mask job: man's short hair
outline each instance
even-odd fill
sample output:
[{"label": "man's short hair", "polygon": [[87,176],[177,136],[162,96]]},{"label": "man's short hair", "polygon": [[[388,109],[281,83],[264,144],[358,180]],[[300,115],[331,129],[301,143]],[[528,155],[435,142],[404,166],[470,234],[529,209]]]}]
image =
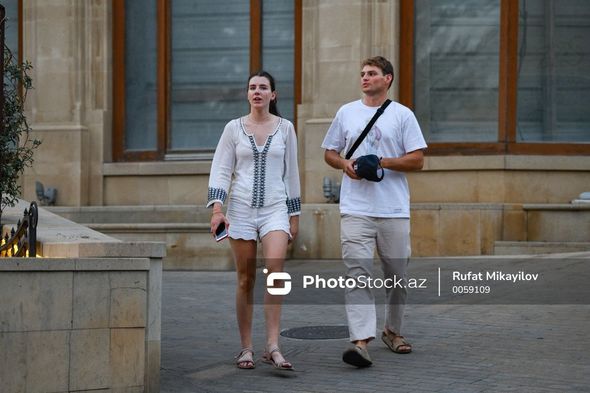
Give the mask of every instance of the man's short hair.
[{"label": "man's short hair", "polygon": [[381,56],[371,57],[363,60],[361,64],[361,68],[365,66],[374,66],[380,68],[382,71],[383,75],[388,75],[388,74],[392,76],[392,80],[388,88],[390,87],[393,82],[394,78],[394,70],[393,66],[391,62],[385,58]]}]

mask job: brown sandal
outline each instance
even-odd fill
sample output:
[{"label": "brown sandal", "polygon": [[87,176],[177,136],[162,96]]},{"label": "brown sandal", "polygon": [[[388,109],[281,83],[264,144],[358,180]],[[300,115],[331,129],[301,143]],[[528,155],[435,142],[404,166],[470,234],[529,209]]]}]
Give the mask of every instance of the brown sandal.
[{"label": "brown sandal", "polygon": [[236,364],[239,369],[253,369],[255,368],[255,364],[253,359],[254,355],[252,348],[245,348],[241,350],[241,351],[236,357]]},{"label": "brown sandal", "polygon": [[[381,337],[383,342],[394,352],[400,354],[406,354],[412,352],[412,347],[410,343],[406,341],[404,337],[400,335],[396,335],[392,333],[390,333],[383,331]],[[400,347],[407,347],[404,349],[400,349]]]},{"label": "brown sandal", "polygon": [[282,356],[278,347],[276,346],[270,348],[263,354],[262,361],[266,363],[272,364],[276,369],[281,370],[290,371],[294,371],[293,365],[287,361],[283,358],[283,362],[276,362],[272,356],[273,353],[277,352]]}]

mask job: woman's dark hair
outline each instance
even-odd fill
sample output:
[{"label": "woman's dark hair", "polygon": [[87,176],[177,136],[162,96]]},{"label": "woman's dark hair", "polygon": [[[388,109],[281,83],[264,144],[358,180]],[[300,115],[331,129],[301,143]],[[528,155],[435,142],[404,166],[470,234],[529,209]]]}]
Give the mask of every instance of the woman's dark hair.
[{"label": "woman's dark hair", "polygon": [[[264,77],[268,79],[270,83],[271,92],[275,92],[275,81],[271,74],[263,70],[261,70],[251,74],[248,79],[248,86],[251,79],[256,76],[260,77]],[[281,117],[277,107],[277,100],[275,95],[275,99],[271,100],[269,107],[269,112],[274,115]]]}]

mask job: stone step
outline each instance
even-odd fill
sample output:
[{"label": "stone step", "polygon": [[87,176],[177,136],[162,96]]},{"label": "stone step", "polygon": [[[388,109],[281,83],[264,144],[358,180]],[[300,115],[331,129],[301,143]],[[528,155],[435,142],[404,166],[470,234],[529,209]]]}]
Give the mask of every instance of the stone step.
[{"label": "stone step", "polygon": [[101,206],[79,207],[47,207],[51,212],[106,235],[125,241],[158,241],[166,243],[167,255],[163,263],[163,269],[168,270],[234,270],[234,264],[228,240],[217,243],[213,239],[210,233],[210,226],[211,210],[202,205],[152,205],[148,206]]},{"label": "stone step", "polygon": [[54,213],[102,233],[124,241],[157,241],[166,242],[167,254],[163,264],[164,270],[230,270],[234,268],[228,241],[217,243],[212,239],[210,232],[210,210],[201,205],[147,205],[145,206],[99,206],[77,207],[47,207]]},{"label": "stone step", "polygon": [[[529,204],[525,205],[474,203],[470,204],[454,203],[412,204],[412,256],[447,256],[495,254],[540,253],[587,249],[574,245],[561,246],[564,243],[584,243],[590,241],[590,207],[570,204]],[[164,262],[164,269],[186,270],[193,269],[234,269],[228,242],[215,243],[209,232],[210,210],[203,205],[151,205],[140,206],[50,207],[51,211],[78,223],[82,223],[98,231],[123,240],[147,240],[162,241],[166,243],[169,257]],[[298,259],[331,259],[340,258],[340,214],[337,204],[303,204],[299,236],[289,249],[288,257]],[[539,242],[538,248],[528,245],[524,247],[495,242],[504,239]]]},{"label": "stone step", "polygon": [[165,224],[176,223],[208,223],[210,219],[211,210],[202,205],[145,205],[141,206],[98,206],[76,207],[44,207],[48,210],[72,221],[79,223],[101,223],[105,224],[112,223],[123,223],[127,224],[132,223],[161,223]]},{"label": "stone step", "polygon": [[124,241],[155,241],[166,242],[167,254],[163,264],[164,270],[233,270],[233,261],[229,245],[229,241],[215,242],[211,236],[209,223],[185,223],[174,222],[170,223],[84,223],[83,225],[102,233]]},{"label": "stone step", "polygon": [[131,233],[135,232],[150,233],[168,232],[172,231],[177,232],[185,232],[210,233],[210,223],[180,223],[174,222],[172,223],[83,223],[83,225],[100,232],[110,232]]},{"label": "stone step", "polygon": [[494,248],[494,255],[529,255],[540,254],[563,253],[575,252],[590,251],[590,242],[550,242],[528,241],[496,241]]},{"label": "stone step", "polygon": [[586,242],[590,241],[590,205],[586,204],[524,204],[522,207],[526,214],[526,224],[527,240],[537,242],[550,242],[565,243]]}]

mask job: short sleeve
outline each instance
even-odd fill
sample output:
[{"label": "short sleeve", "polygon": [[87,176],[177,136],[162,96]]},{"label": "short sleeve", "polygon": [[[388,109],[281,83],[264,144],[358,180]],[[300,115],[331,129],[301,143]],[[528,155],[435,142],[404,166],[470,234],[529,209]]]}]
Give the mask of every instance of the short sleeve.
[{"label": "short sleeve", "polygon": [[406,154],[416,150],[425,149],[427,145],[424,138],[417,120],[413,112],[408,108],[406,114],[403,124],[402,130],[403,146]]},{"label": "short sleeve", "polygon": [[339,153],[345,148],[346,144],[346,140],[344,130],[341,123],[341,108],[336,114],[321,145],[322,148],[328,150],[333,150]]}]

